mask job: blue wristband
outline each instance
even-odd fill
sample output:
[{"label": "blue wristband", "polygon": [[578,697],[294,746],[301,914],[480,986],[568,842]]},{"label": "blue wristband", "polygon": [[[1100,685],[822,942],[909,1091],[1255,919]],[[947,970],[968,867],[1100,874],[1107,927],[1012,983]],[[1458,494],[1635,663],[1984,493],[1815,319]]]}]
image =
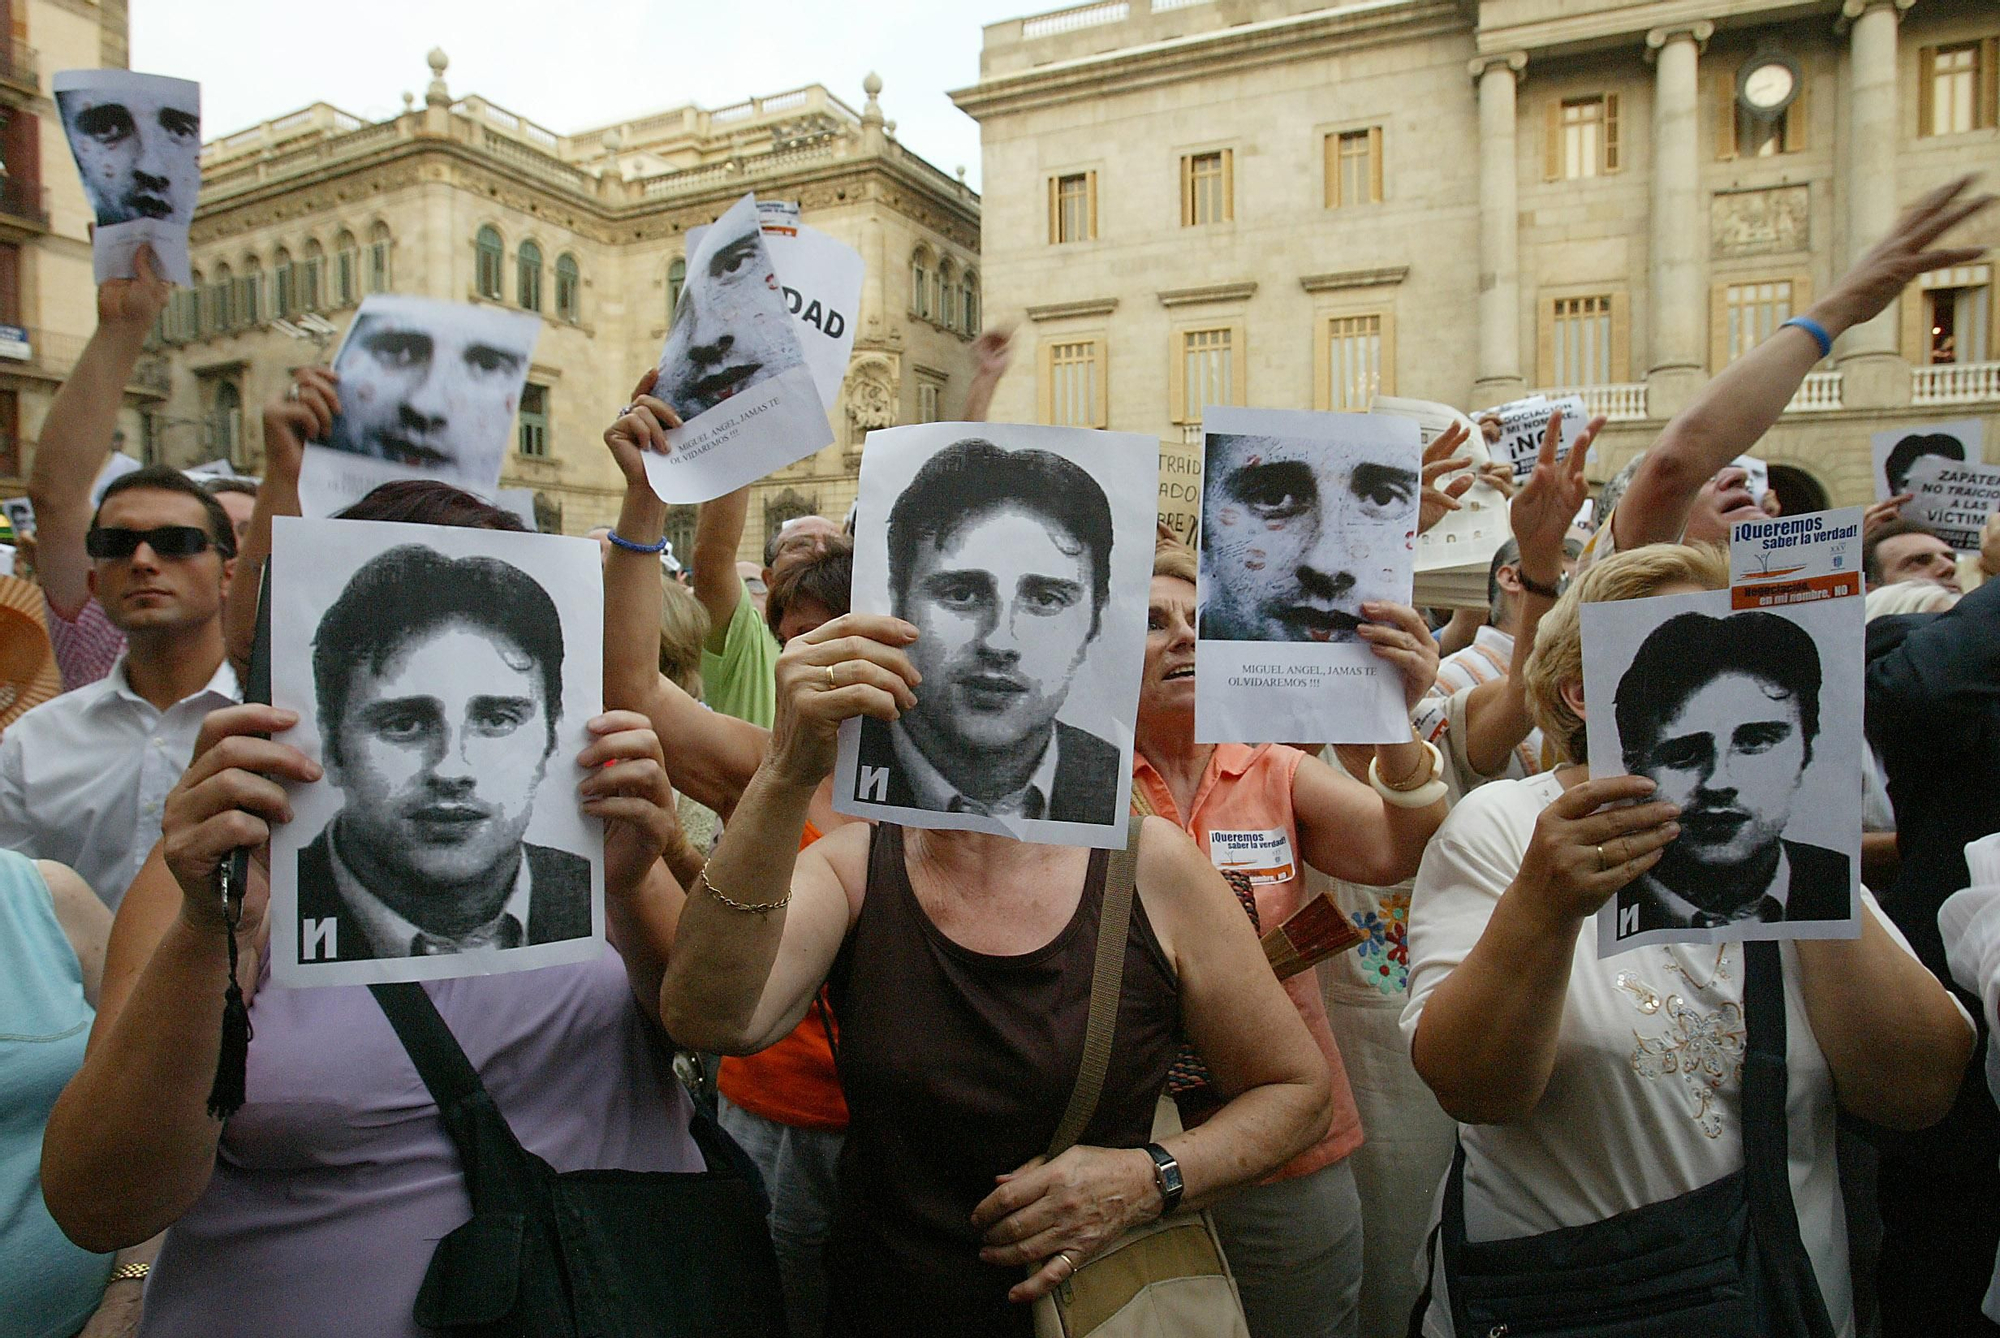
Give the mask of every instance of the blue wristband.
[{"label": "blue wristband", "polygon": [[1797,316],[1782,322],[1780,327],[1793,326],[1800,328],[1809,334],[1817,343],[1822,359],[1831,355],[1834,339],[1823,325],[1809,317]]},{"label": "blue wristband", "polygon": [[654,544],[642,544],[623,538],[615,530],[607,531],[607,537],[614,546],[635,553],[655,555],[662,553],[668,545],[668,539],[664,536]]}]

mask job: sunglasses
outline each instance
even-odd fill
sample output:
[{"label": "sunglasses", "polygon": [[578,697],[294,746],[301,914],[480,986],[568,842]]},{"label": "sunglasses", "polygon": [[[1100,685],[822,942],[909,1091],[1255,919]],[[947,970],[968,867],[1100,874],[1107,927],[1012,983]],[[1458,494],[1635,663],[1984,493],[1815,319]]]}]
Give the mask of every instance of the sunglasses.
[{"label": "sunglasses", "polygon": [[147,530],[97,527],[86,534],[86,552],[94,559],[130,559],[143,541],[161,558],[178,559],[194,557],[218,545],[204,529],[192,526],[165,526]]}]

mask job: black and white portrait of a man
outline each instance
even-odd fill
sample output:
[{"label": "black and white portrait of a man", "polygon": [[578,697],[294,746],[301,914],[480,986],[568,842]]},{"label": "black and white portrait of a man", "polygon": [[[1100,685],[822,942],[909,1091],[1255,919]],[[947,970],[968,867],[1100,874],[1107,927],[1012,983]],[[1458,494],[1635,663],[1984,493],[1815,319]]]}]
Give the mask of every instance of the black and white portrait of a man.
[{"label": "black and white portrait of a man", "polygon": [[183,284],[190,282],[187,237],[200,186],[200,85],[185,80],[118,70],[63,71],[54,77],[54,98],[97,228],[98,280],[133,276],[132,253],[142,242],[152,244],[162,276]]},{"label": "black and white portrait of a man", "polygon": [[[1145,575],[1131,555],[1150,563],[1150,490],[1109,485],[1118,468],[1091,433],[979,425],[931,425],[872,435],[869,446],[899,478],[892,496],[874,494],[865,458],[860,512],[886,518],[869,551],[882,557],[880,605],[919,630],[908,654],[922,677],[915,707],[893,723],[868,719],[853,723],[852,769],[841,771],[836,792],[872,815],[876,804],[903,811],[896,820],[1087,844],[1121,825],[1128,791],[1137,662],[1143,651]],[[904,434],[928,436],[919,466],[897,471],[894,446],[914,444]],[[857,563],[856,608],[862,605],[866,566]],[[1127,470],[1149,483],[1135,458]]]},{"label": "black and white portrait of a man", "polygon": [[[1793,611],[1728,610],[1681,609],[1646,629],[1604,704],[1615,730],[1621,771],[1654,781],[1653,798],[1678,805],[1680,831],[1657,863],[1614,898],[1617,939],[1652,936],[1706,938],[1836,936],[1854,919],[1860,808],[1841,814],[1823,796],[1844,775],[1859,801],[1859,712],[1841,673],[1858,678],[1860,655],[1849,665],[1834,661]],[[1615,606],[1621,611],[1669,601],[1649,600]],[[1586,674],[1593,628],[1586,622]]]},{"label": "black and white portrait of a man", "polygon": [[[302,974],[347,964],[480,956],[476,971],[506,969],[494,957],[550,945],[590,945],[595,921],[592,848],[564,848],[531,835],[544,785],[572,773],[578,722],[567,714],[565,683],[576,676],[565,641],[567,615],[543,583],[514,560],[482,553],[449,554],[421,541],[393,543],[363,560],[319,615],[308,637],[313,717],[333,811],[315,828],[301,812],[295,835],[296,920],[290,947]],[[557,818],[571,796],[557,783],[546,800]],[[406,975],[368,974],[370,980],[466,973],[423,969]],[[416,527],[327,522],[345,529],[412,530]],[[282,548],[274,557],[274,591],[287,568]],[[547,542],[543,536],[504,535],[508,541]]]},{"label": "black and white portrait of a man", "polygon": [[[313,511],[336,510],[392,477],[427,477],[491,498],[511,436],[541,323],[533,314],[414,297],[377,294],[364,299],[334,359],[341,409],[325,442],[309,456],[303,487]],[[322,497],[328,472],[353,479]]]}]

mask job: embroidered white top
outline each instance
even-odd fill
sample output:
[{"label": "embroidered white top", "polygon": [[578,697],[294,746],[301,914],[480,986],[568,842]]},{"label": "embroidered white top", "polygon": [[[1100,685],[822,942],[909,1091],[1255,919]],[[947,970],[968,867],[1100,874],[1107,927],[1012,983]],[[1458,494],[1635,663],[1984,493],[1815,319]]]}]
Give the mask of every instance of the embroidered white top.
[{"label": "embroidered white top", "polygon": [[196,736],[206,713],[238,701],[237,678],[225,659],[204,688],[161,712],[131,690],[121,654],[106,677],[43,703],[14,721],[0,740],[0,847],[70,865],[113,910],[159,838],[164,799],[189,764]]},{"label": "embroidered white top", "polygon": [[[1542,1102],[1530,1119],[1511,1125],[1459,1126],[1466,1153],[1465,1208],[1469,1240],[1514,1238],[1602,1220],[1623,1211],[1681,1195],[1728,1175],[1741,1167],[1740,1068],[1747,1040],[1742,1017],[1741,945],[1646,947],[1600,961],[1594,924],[1586,920],[1575,945],[1557,1056]],[[1537,815],[1562,789],[1553,773],[1518,781],[1496,781],[1467,794],[1432,839],[1416,880],[1410,916],[1410,997],[1401,1019],[1406,1042],[1413,1038],[1428,997],[1473,948],[1522,861]],[[1835,1156],[1835,1099],[1830,1072],[1804,1011],[1796,952],[1785,943],[1790,1174],[1802,1233],[1837,1333],[1853,1334],[1851,1283]],[[1434,1302],[1424,1332],[1443,1337],[1452,1333],[1447,1309]],[[1864,888],[1863,905],[1907,952],[1909,947]]]}]

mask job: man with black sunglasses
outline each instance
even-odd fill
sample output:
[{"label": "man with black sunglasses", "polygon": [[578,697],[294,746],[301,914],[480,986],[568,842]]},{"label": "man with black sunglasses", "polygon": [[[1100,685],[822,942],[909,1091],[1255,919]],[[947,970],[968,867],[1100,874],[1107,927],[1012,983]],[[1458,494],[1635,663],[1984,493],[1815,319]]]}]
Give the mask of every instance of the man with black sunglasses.
[{"label": "man with black sunglasses", "polygon": [[0,847],[71,865],[113,909],[159,837],[163,802],[191,758],[195,736],[206,713],[237,700],[237,679],[225,659],[221,614],[236,551],[230,517],[202,486],[169,467],[151,466],[126,474],[108,486],[85,535],[89,591],[128,644],[106,677],[22,714],[0,738]]}]

